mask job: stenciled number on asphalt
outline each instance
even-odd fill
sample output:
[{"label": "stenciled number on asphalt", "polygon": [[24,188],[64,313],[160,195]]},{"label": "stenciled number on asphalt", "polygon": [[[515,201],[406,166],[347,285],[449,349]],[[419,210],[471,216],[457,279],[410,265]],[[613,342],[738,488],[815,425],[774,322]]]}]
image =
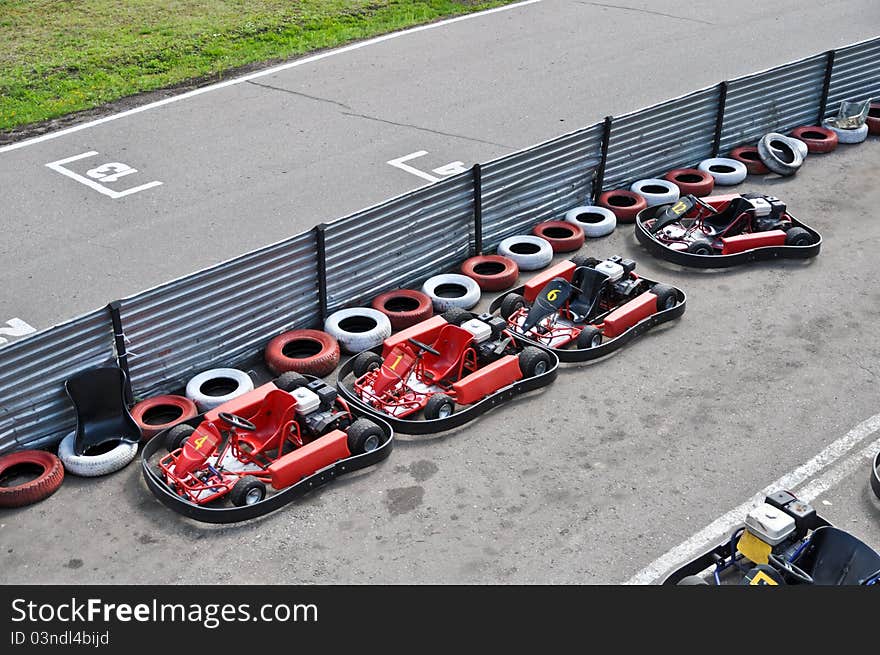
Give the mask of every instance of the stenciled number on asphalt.
[{"label": "stenciled number on asphalt", "polygon": [[105,185],[114,183],[122,178],[138,172],[136,169],[125,163],[112,161],[101,164],[89,169],[84,176],[67,168],[64,165],[98,155],[98,151],[90,151],[45,164],[49,168],[81,183],[111,198],[116,199],[120,198],[161,185],[161,181],[153,181],[123,190],[115,190]]},{"label": "stenciled number on asphalt", "polygon": [[463,162],[459,161],[454,161],[434,169],[430,172],[442,177],[436,177],[405,162],[422,157],[429,153],[423,150],[411,153],[395,159],[390,160],[386,163],[394,167],[431,182],[436,182],[444,177],[454,175],[467,170]]},{"label": "stenciled number on asphalt", "polygon": [[36,332],[35,328],[19,318],[12,318],[4,323],[10,327],[0,327],[0,346],[9,342],[6,337],[15,338],[25,336]]}]

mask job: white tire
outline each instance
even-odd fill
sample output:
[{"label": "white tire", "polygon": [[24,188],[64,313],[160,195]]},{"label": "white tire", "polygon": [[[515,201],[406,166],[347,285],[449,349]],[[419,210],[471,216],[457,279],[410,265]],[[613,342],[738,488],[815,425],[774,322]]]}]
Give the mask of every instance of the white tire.
[{"label": "white tire", "polygon": [[[254,384],[248,374],[241,370],[230,368],[218,368],[205,371],[193,377],[187,382],[185,396],[195,402],[200,411],[204,412],[213,409],[226,402],[244,394],[254,389]],[[221,380],[231,380],[236,384],[233,390],[222,395],[212,395],[207,392],[212,382]]]},{"label": "white tire", "polygon": [[597,206],[583,206],[570,209],[565,215],[565,220],[581,227],[586,237],[591,238],[595,238],[605,236],[612,233],[616,227],[617,222],[616,215],[610,210],[606,208]]},{"label": "white tire", "polygon": [[[468,276],[457,274],[442,274],[431,277],[422,285],[422,292],[431,298],[435,312],[442,313],[452,308],[471,309],[480,301],[481,291],[477,282]],[[438,295],[439,288],[445,285],[453,285],[464,289],[464,295],[449,297],[443,295]]]},{"label": "white tire", "polygon": [[837,134],[839,143],[848,144],[855,144],[860,143],[866,140],[868,135],[868,127],[866,123],[856,129],[843,129],[837,127],[826,119],[822,124],[824,127],[831,130]]},{"label": "white tire", "polygon": [[701,161],[697,169],[707,172],[713,176],[716,185],[725,186],[729,186],[738,184],[744,181],[747,175],[747,167],[741,162],[733,159],[725,158],[711,158]]},{"label": "white tire", "polygon": [[647,202],[648,207],[654,206],[662,204],[673,203],[679,199],[680,195],[680,190],[678,186],[672,182],[664,179],[649,178],[637,181],[631,185],[630,190],[644,197]]},{"label": "white tire", "polygon": [[336,311],[325,320],[324,330],[338,341],[342,349],[348,353],[352,354],[361,352],[379,345],[393,333],[389,318],[380,311],[370,308],[350,308]]},{"label": "white tire", "polygon": [[806,159],[809,153],[809,149],[806,143],[803,141],[794,137],[789,136],[788,138],[801,154],[802,159]]},{"label": "white tire", "polygon": [[[553,250],[549,242],[543,238],[531,235],[515,235],[502,240],[497,249],[497,254],[510,258],[516,262],[520,270],[530,271],[543,269],[551,263],[553,258]],[[521,250],[517,253],[514,249]]]},{"label": "white tire", "polygon": [[778,133],[770,132],[760,139],[757,146],[759,156],[762,162],[773,172],[783,176],[790,176],[795,174],[804,161],[800,147],[795,142],[796,140]]},{"label": "white tire", "polygon": [[58,456],[67,472],[82,477],[96,477],[106,475],[120,470],[126,466],[135,458],[139,444],[120,441],[117,446],[106,452],[96,455],[78,455],[74,453],[75,432],[71,432],[61,441],[58,451]]}]

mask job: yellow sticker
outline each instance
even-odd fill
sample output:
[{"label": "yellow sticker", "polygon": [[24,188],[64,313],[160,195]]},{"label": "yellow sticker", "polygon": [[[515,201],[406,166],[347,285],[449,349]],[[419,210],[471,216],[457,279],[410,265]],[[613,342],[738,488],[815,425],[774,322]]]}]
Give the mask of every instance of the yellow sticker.
[{"label": "yellow sticker", "polygon": [[558,289],[554,289],[547,293],[547,299],[552,302],[554,302],[557,298],[559,294],[560,290]]},{"label": "yellow sticker", "polygon": [[768,564],[769,558],[772,548],[771,546],[752,534],[746,529],[742,535],[737,545],[737,550],[741,553],[748,559],[756,564]]},{"label": "yellow sticker", "polygon": [[202,436],[194,441],[195,448],[198,450],[203,446],[205,441],[207,440],[207,436],[205,435],[206,436]]},{"label": "yellow sticker", "polygon": [[768,586],[766,585],[778,586],[778,583],[766,573],[763,571],[758,571],[748,584],[751,585]]}]

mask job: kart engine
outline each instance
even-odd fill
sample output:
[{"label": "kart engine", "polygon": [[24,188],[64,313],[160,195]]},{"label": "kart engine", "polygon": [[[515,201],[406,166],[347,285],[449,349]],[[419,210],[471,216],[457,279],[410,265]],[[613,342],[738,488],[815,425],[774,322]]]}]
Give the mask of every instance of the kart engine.
[{"label": "kart engine", "polygon": [[296,412],[299,417],[301,426],[311,434],[317,436],[326,432],[334,422],[347,415],[345,412],[335,410],[334,406],[338,394],[337,390],[321,380],[314,380],[304,387],[300,387],[291,392],[296,400]]},{"label": "kart engine", "polygon": [[764,231],[777,228],[780,223],[783,222],[786,210],[786,204],[781,201],[776,197],[757,193],[746,193],[741,196],[748,201],[754,210],[755,224],[757,231]]},{"label": "kart engine", "polygon": [[787,491],[779,491],[765,498],[765,502],[750,511],[745,520],[745,526],[753,535],[772,547],[772,551],[781,557],[789,558],[800,545],[807,532],[817,526],[817,513],[811,505],[798,499]]},{"label": "kart engine", "polygon": [[492,361],[502,355],[511,339],[502,339],[503,333],[507,326],[507,321],[499,316],[485,313],[462,324],[461,327],[474,335],[474,344],[479,360],[484,361]]},{"label": "kart engine", "polygon": [[629,275],[635,268],[636,262],[629,259],[624,259],[619,256],[613,256],[601,262],[594,267],[596,270],[606,275],[615,292],[621,296],[628,296],[634,289],[639,284],[639,280],[634,279]]}]

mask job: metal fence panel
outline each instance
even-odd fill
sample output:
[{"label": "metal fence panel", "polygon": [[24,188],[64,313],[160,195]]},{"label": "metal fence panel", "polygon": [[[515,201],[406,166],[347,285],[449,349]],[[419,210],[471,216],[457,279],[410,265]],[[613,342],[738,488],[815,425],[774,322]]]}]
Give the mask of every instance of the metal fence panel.
[{"label": "metal fence panel", "polygon": [[528,149],[487,163],[482,168],[482,184],[483,247],[488,251],[494,249],[502,239],[512,235],[528,232],[531,227],[541,221],[558,218],[569,209],[589,202],[592,184],[601,156],[602,124],[600,123]]},{"label": "metal fence panel", "polygon": [[674,168],[690,166],[711,156],[719,103],[719,87],[712,87],[678,98],[614,119],[612,125],[603,186],[603,190],[625,187],[637,180],[656,176]]},{"label": "metal fence panel", "polygon": [[164,393],[182,385],[192,375],[206,368],[219,365],[234,365],[255,355],[269,339],[287,329],[315,325],[319,319],[317,268],[314,230],[223,263],[123,300],[121,310],[122,323],[129,343],[129,361],[133,390],[136,396]]},{"label": "metal fence panel", "polygon": [[872,98],[880,98],[880,38],[836,50],[826,109],[826,117],[836,115],[842,100],[864,100]]},{"label": "metal fence panel", "polygon": [[729,82],[720,149],[722,157],[732,148],[744,144],[753,145],[765,134],[772,131],[785,132],[800,125],[815,125],[820,105],[827,61],[826,55],[820,54],[801,61],[781,66],[775,69],[736,79]]},{"label": "metal fence panel", "polygon": [[330,312],[343,307],[363,304],[382,291],[409,286],[450,268],[467,257],[473,233],[473,180],[471,171],[467,171],[328,224],[325,228],[327,303]]},{"label": "metal fence panel", "polygon": [[0,452],[26,447],[41,447],[58,441],[75,427],[76,422],[72,404],[64,391],[64,381],[79,370],[115,361],[112,329],[108,312],[102,309],[34,334],[0,348]]}]

